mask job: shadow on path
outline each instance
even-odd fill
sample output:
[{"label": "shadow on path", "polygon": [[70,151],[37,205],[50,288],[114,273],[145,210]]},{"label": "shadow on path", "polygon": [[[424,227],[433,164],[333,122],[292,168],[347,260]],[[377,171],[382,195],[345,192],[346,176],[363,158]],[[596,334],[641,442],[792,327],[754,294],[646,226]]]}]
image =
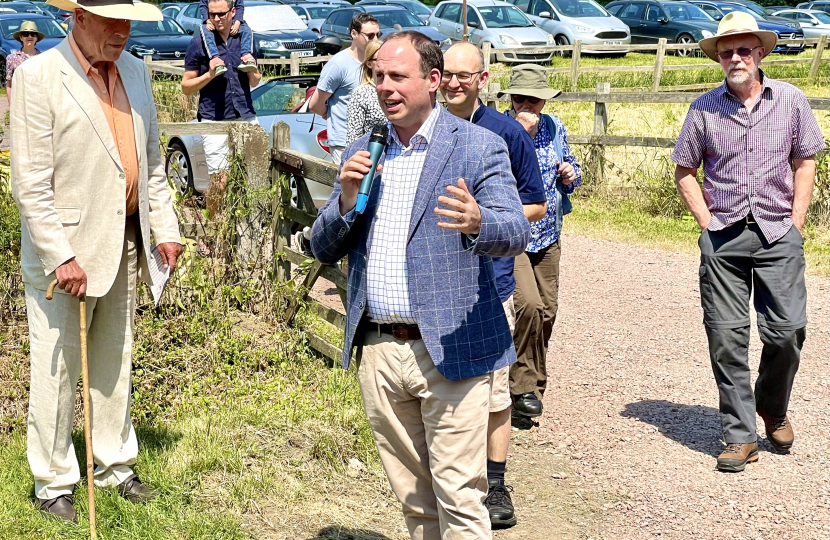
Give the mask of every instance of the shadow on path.
[{"label": "shadow on path", "polygon": [[391,540],[385,535],[372,531],[360,529],[352,529],[335,526],[329,526],[318,531],[316,535],[306,540]]},{"label": "shadow on path", "polygon": [[659,432],[666,437],[684,445],[690,449],[710,456],[717,457],[723,449],[721,442],[721,427],[718,410],[704,406],[679,404],[664,400],[645,400],[627,404],[620,414],[624,417],[633,418],[657,427]]}]

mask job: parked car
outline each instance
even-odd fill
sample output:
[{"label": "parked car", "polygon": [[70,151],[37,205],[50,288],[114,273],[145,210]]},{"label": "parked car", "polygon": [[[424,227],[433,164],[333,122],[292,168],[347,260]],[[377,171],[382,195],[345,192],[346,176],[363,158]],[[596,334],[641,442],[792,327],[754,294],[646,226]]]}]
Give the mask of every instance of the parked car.
[{"label": "parked car", "polygon": [[432,12],[432,8],[416,0],[362,0],[354,4],[363,6],[370,5],[394,5],[403,7],[410,10],[414,14],[422,20],[426,22]]},{"label": "parked car", "polygon": [[326,18],[337,6],[329,4],[306,2],[300,3],[292,3],[288,4],[306,24],[311,31],[320,33],[322,25]]},{"label": "parked car", "polygon": [[28,13],[34,13],[47,16],[51,18],[55,18],[50,10],[46,9],[46,4],[27,1],[11,1],[9,2],[0,2],[0,9],[3,12]]},{"label": "parked car", "polygon": [[[717,31],[717,22],[697,6],[687,2],[647,0],[643,1],[620,0],[609,3],[605,9],[622,20],[631,30],[631,43],[657,43],[660,38],[666,38],[669,44],[687,44],[696,43],[701,39],[714,36]],[[695,53],[693,48],[675,51],[679,56],[687,56]]]},{"label": "parked car", "polygon": [[[537,26],[554,36],[556,45],[569,45],[580,39],[584,45],[628,45],[631,41],[630,31],[627,25],[609,13],[593,0],[506,0],[526,13]],[[624,56],[627,51],[588,50],[583,48],[582,54],[612,54]]]},{"label": "parked car", "polygon": [[314,56],[316,53],[314,41],[319,35],[311,30],[290,5],[279,5],[272,2],[258,1],[245,2],[245,20],[253,32],[254,50],[254,56],[258,58],[288,58],[294,51],[300,56]]},{"label": "parked car", "polygon": [[812,1],[803,3],[799,3],[796,7],[799,9],[806,9],[823,11],[830,14],[830,1],[824,0],[818,1]]},{"label": "parked car", "polygon": [[399,30],[413,30],[421,32],[431,39],[443,49],[448,48],[451,44],[451,40],[436,30],[428,26],[420,19],[407,9],[399,6],[389,5],[375,5],[363,6],[355,5],[349,8],[338,9],[330,13],[323,25],[321,35],[326,36],[334,36],[338,38],[344,48],[349,47],[352,41],[349,29],[349,25],[353,17],[362,12],[367,12],[374,16],[378,21],[382,34],[387,35]]},{"label": "parked car", "polygon": [[[291,148],[331,162],[328,152],[327,142],[326,121],[312,112],[301,113],[293,112],[310,87],[316,85],[318,77],[304,75],[271,79],[252,89],[253,106],[260,124],[271,137],[273,125],[281,121],[289,125],[291,132]],[[164,171],[175,187],[183,193],[192,190],[198,193],[204,193],[210,185],[203,144],[203,137],[196,135],[170,137]],[[307,184],[313,200],[318,207],[323,207],[331,192],[331,187],[310,181]]]},{"label": "parked car", "polygon": [[740,4],[750,9],[751,11],[767,20],[781,23],[789,25],[795,28],[800,28],[796,23],[770,14],[768,8],[757,3],[752,0],[726,0]]},{"label": "parked car", "polygon": [[63,23],[64,29],[68,29],[68,21],[72,16],[74,12],[67,11],[51,5],[41,1],[36,2],[43,10],[47,12],[55,19],[59,22]]},{"label": "parked car", "polygon": [[[778,35],[779,40],[798,40],[804,38],[804,34],[800,28],[794,28],[791,26],[768,20],[763,17],[742,4],[712,0],[689,0],[702,9],[716,20],[719,21],[728,13],[736,11],[741,11],[749,14],[756,19],[759,29],[773,31]],[[799,45],[792,45],[780,44],[772,51],[779,53],[796,53],[800,52],[805,48],[803,43]]]},{"label": "parked car", "polygon": [[24,21],[34,21],[40,32],[44,34],[45,38],[37,43],[37,49],[43,52],[55,46],[67,36],[66,31],[52,16],[30,13],[0,12],[0,84],[6,85],[6,56],[12,52],[21,48],[21,43],[13,38],[13,34],[18,30]]},{"label": "parked car", "polygon": [[830,35],[830,14],[823,11],[806,9],[795,9],[789,8],[773,13],[777,16],[793,20],[799,23],[805,38],[811,39],[820,38],[822,34]]},{"label": "parked car", "polygon": [[182,9],[189,5],[189,3],[173,2],[171,3],[164,3],[159,5],[163,15],[168,17],[175,18]]},{"label": "parked car", "polygon": [[171,60],[184,59],[188,47],[192,39],[176,21],[166,16],[162,21],[141,22],[137,21],[132,22],[130,34],[126,50],[138,58],[151,55],[153,60]]},{"label": "parked car", "polygon": [[[499,49],[532,48],[554,45],[554,36],[539,28],[520,10],[507,2],[496,0],[467,0],[467,23],[471,42],[479,46],[486,42],[491,44],[491,60],[503,62],[548,61],[552,53],[533,53],[499,52]],[[428,24],[453,41],[461,41],[463,37],[462,0],[448,0],[438,4],[429,19]]]}]

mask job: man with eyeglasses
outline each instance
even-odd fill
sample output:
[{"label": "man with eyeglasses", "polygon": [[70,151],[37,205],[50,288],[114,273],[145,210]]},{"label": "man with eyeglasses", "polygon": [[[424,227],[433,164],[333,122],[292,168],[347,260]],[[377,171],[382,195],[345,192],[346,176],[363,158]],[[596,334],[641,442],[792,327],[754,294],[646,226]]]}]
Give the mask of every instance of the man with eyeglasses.
[{"label": "man with eyeglasses", "polygon": [[[802,92],[792,85],[769,78],[759,68],[761,60],[774,49],[778,38],[774,32],[760,31],[754,18],[742,12],[731,12],[720,21],[717,35],[699,42],[702,51],[721,66],[726,77],[724,84],[692,102],[672,156],[676,166],[675,180],[680,195],[703,231],[698,241],[701,252],[699,275],[703,320],[708,339],[711,364],[719,390],[719,403],[725,448],[716,460],[719,471],[739,472],[758,459],[756,412],[763,419],[768,442],[778,453],[788,453],[794,441],[794,431],[786,412],[806,333],[806,293],[802,230],[811,198],[816,168],[814,155],[826,146],[810,105]],[[749,296],[753,293],[759,333],[763,346],[757,380],[753,393],[748,362],[750,325]],[[697,170],[702,161],[704,170],[703,193],[697,183]]]},{"label": "man with eyeglasses", "polygon": [[370,41],[379,40],[382,34],[377,20],[370,13],[360,13],[352,19],[349,28],[352,41],[350,47],[336,54],[323,67],[315,92],[309,101],[309,110],[327,119],[328,123],[327,130],[329,147],[333,162],[339,166],[346,145],[347,127],[347,110],[351,92],[360,85],[362,76],[362,63],[364,59],[366,46]]},{"label": "man with eyeglasses", "polygon": [[[444,53],[444,68],[440,89],[446,101],[447,110],[455,116],[467,120],[500,136],[506,142],[512,171],[525,216],[531,222],[540,220],[546,213],[546,194],[532,139],[518,122],[484,105],[478,97],[479,92],[487,88],[489,73],[485,70],[483,54],[479,48],[468,42],[458,42]],[[509,388],[509,365],[494,372],[490,394],[489,407],[487,455],[488,495],[485,501],[493,527],[509,527],[516,524],[510,486],[505,485],[506,464],[511,428],[511,400]],[[515,324],[515,312],[513,294],[516,284],[513,274],[514,257],[492,257],[496,285],[512,334]]]}]

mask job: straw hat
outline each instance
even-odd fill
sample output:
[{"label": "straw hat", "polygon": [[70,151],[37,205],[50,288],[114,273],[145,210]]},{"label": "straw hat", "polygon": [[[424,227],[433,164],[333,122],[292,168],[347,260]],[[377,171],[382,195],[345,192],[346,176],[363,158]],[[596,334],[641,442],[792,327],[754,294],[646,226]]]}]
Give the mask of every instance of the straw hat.
[{"label": "straw hat", "polygon": [[24,21],[16,32],[12,36],[14,40],[20,41],[20,34],[24,32],[33,32],[37,34],[37,40],[38,42],[44,39],[45,35],[39,31],[34,21]]},{"label": "straw hat", "polygon": [[715,36],[701,40],[699,44],[700,49],[711,59],[718,62],[717,51],[717,43],[722,37],[753,34],[759,38],[764,49],[764,57],[773,51],[777,42],[777,35],[775,32],[766,30],[759,30],[756,19],[748,13],[737,11],[732,11],[722,18],[718,26],[718,30]]},{"label": "straw hat", "polygon": [[508,88],[499,92],[497,96],[501,97],[505,95],[521,95],[539,98],[546,100],[554,98],[561,94],[561,90],[550,88],[548,84],[547,73],[545,69],[538,65],[534,64],[522,64],[512,68],[510,82]]},{"label": "straw hat", "polygon": [[47,0],[47,4],[54,6],[66,11],[72,12],[76,9],[82,9],[105,18],[124,19],[135,21],[163,21],[163,16],[160,10],[154,5],[136,0]]}]

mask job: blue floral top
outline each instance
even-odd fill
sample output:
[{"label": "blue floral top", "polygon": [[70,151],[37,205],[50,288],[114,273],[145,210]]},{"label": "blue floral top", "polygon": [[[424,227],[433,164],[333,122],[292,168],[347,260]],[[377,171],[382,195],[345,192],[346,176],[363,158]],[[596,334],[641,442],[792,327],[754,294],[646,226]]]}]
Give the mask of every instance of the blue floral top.
[{"label": "blue floral top", "polygon": [[[550,115],[542,115],[538,131],[534,138],[534,144],[539,162],[547,198],[547,210],[545,215],[541,220],[531,223],[531,239],[526,249],[529,252],[537,252],[549,246],[557,241],[561,232],[563,222],[562,197],[560,190],[566,194],[570,194],[582,183],[581,167],[576,158],[570,151],[566,131],[564,124],[558,117]],[[562,184],[559,178],[558,169],[558,160],[552,135],[544,118],[550,116],[556,127],[556,137],[558,137],[564,160],[572,165],[576,174],[576,179],[569,185]]]}]

